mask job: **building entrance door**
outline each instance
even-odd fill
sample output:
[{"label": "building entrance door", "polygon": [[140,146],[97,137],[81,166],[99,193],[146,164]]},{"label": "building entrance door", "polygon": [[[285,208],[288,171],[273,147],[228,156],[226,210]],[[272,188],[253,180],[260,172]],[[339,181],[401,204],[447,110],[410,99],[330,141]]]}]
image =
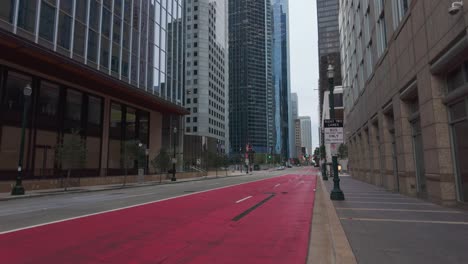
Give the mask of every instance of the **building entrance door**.
[{"label": "building entrance door", "polygon": [[416,175],[416,181],[417,193],[419,197],[426,198],[427,196],[426,180],[425,175],[424,156],[422,136],[420,120],[419,118],[411,122],[412,128],[413,145]]}]

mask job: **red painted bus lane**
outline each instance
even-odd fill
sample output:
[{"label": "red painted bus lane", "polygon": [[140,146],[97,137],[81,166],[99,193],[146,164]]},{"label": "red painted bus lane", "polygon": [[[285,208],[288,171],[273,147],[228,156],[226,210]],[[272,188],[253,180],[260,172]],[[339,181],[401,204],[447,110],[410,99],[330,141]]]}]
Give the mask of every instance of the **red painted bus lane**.
[{"label": "red painted bus lane", "polygon": [[305,263],[307,255],[316,179],[312,172],[304,170],[301,175],[288,175],[220,189],[134,207],[13,232],[0,235],[0,254],[4,263],[205,263]]}]

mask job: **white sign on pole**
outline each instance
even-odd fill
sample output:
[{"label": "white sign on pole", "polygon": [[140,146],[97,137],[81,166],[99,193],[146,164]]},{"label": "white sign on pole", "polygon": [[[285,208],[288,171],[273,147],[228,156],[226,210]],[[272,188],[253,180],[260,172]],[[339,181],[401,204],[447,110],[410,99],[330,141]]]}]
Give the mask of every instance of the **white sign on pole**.
[{"label": "white sign on pole", "polygon": [[324,134],[325,144],[339,144],[343,143],[343,121],[341,120],[331,119],[327,119],[325,120],[324,121]]}]

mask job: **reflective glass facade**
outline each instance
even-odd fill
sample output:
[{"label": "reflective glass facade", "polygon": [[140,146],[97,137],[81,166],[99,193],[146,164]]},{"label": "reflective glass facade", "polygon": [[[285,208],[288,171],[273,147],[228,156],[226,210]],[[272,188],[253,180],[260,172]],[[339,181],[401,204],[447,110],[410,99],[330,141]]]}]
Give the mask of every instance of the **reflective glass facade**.
[{"label": "reflective glass facade", "polygon": [[177,104],[183,105],[183,57],[183,17],[182,0],[41,0],[11,0],[0,2],[0,25],[11,32],[107,74],[126,83]]},{"label": "reflective glass facade", "polygon": [[[25,179],[42,179],[63,177],[66,169],[73,169],[72,178],[108,176],[118,176],[126,174],[136,174],[137,168],[148,169],[148,163],[140,157],[128,158],[128,148],[135,147],[136,141],[143,152],[154,157],[161,147],[173,146],[165,121],[169,118],[174,121],[169,126],[180,128],[180,116],[187,112],[183,109],[184,87],[183,60],[184,38],[183,0],[13,0],[0,2],[0,49],[2,53],[0,60],[0,180],[12,180],[17,174],[22,121],[25,120],[26,133],[25,138],[23,171]],[[84,164],[72,165],[60,158],[58,152],[60,145],[74,138],[76,133],[86,149]],[[33,93],[29,96],[23,94],[23,88],[30,86]],[[23,120],[23,112],[27,104],[28,108]]]},{"label": "reflective glass facade", "polygon": [[289,62],[289,32],[288,27],[289,21],[288,0],[273,0],[272,4],[273,16],[272,23],[273,21],[273,79],[275,101],[275,128],[276,134],[275,153],[281,153],[283,157],[289,157],[294,151],[294,142],[292,114],[291,112]]},{"label": "reflective glass facade", "polygon": [[275,147],[274,105],[272,51],[272,6],[270,0],[253,1],[249,0],[229,0],[229,7],[229,115],[229,132],[231,148],[231,152],[237,153],[245,151],[246,143],[252,144],[254,149],[258,153],[270,152],[272,147]]}]

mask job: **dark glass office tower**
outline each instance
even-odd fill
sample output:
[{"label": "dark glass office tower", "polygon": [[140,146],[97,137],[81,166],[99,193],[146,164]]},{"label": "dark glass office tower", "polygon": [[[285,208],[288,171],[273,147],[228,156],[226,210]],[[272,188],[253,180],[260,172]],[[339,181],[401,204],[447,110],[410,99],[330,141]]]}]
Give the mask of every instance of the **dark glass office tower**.
[{"label": "dark glass office tower", "polygon": [[338,16],[339,12],[339,0],[317,0],[318,35],[319,47],[319,96],[320,100],[319,104],[320,114],[320,118],[322,118],[322,111],[324,90],[328,90],[327,68],[330,63],[334,66],[335,72],[335,86],[341,85],[342,79],[341,75],[340,48]]},{"label": "dark glass office tower", "polygon": [[244,152],[246,143],[252,144],[254,150],[258,153],[270,152],[275,145],[274,136],[274,103],[272,61],[272,6],[270,0],[229,0],[229,7],[229,86],[229,116],[231,153]]}]

